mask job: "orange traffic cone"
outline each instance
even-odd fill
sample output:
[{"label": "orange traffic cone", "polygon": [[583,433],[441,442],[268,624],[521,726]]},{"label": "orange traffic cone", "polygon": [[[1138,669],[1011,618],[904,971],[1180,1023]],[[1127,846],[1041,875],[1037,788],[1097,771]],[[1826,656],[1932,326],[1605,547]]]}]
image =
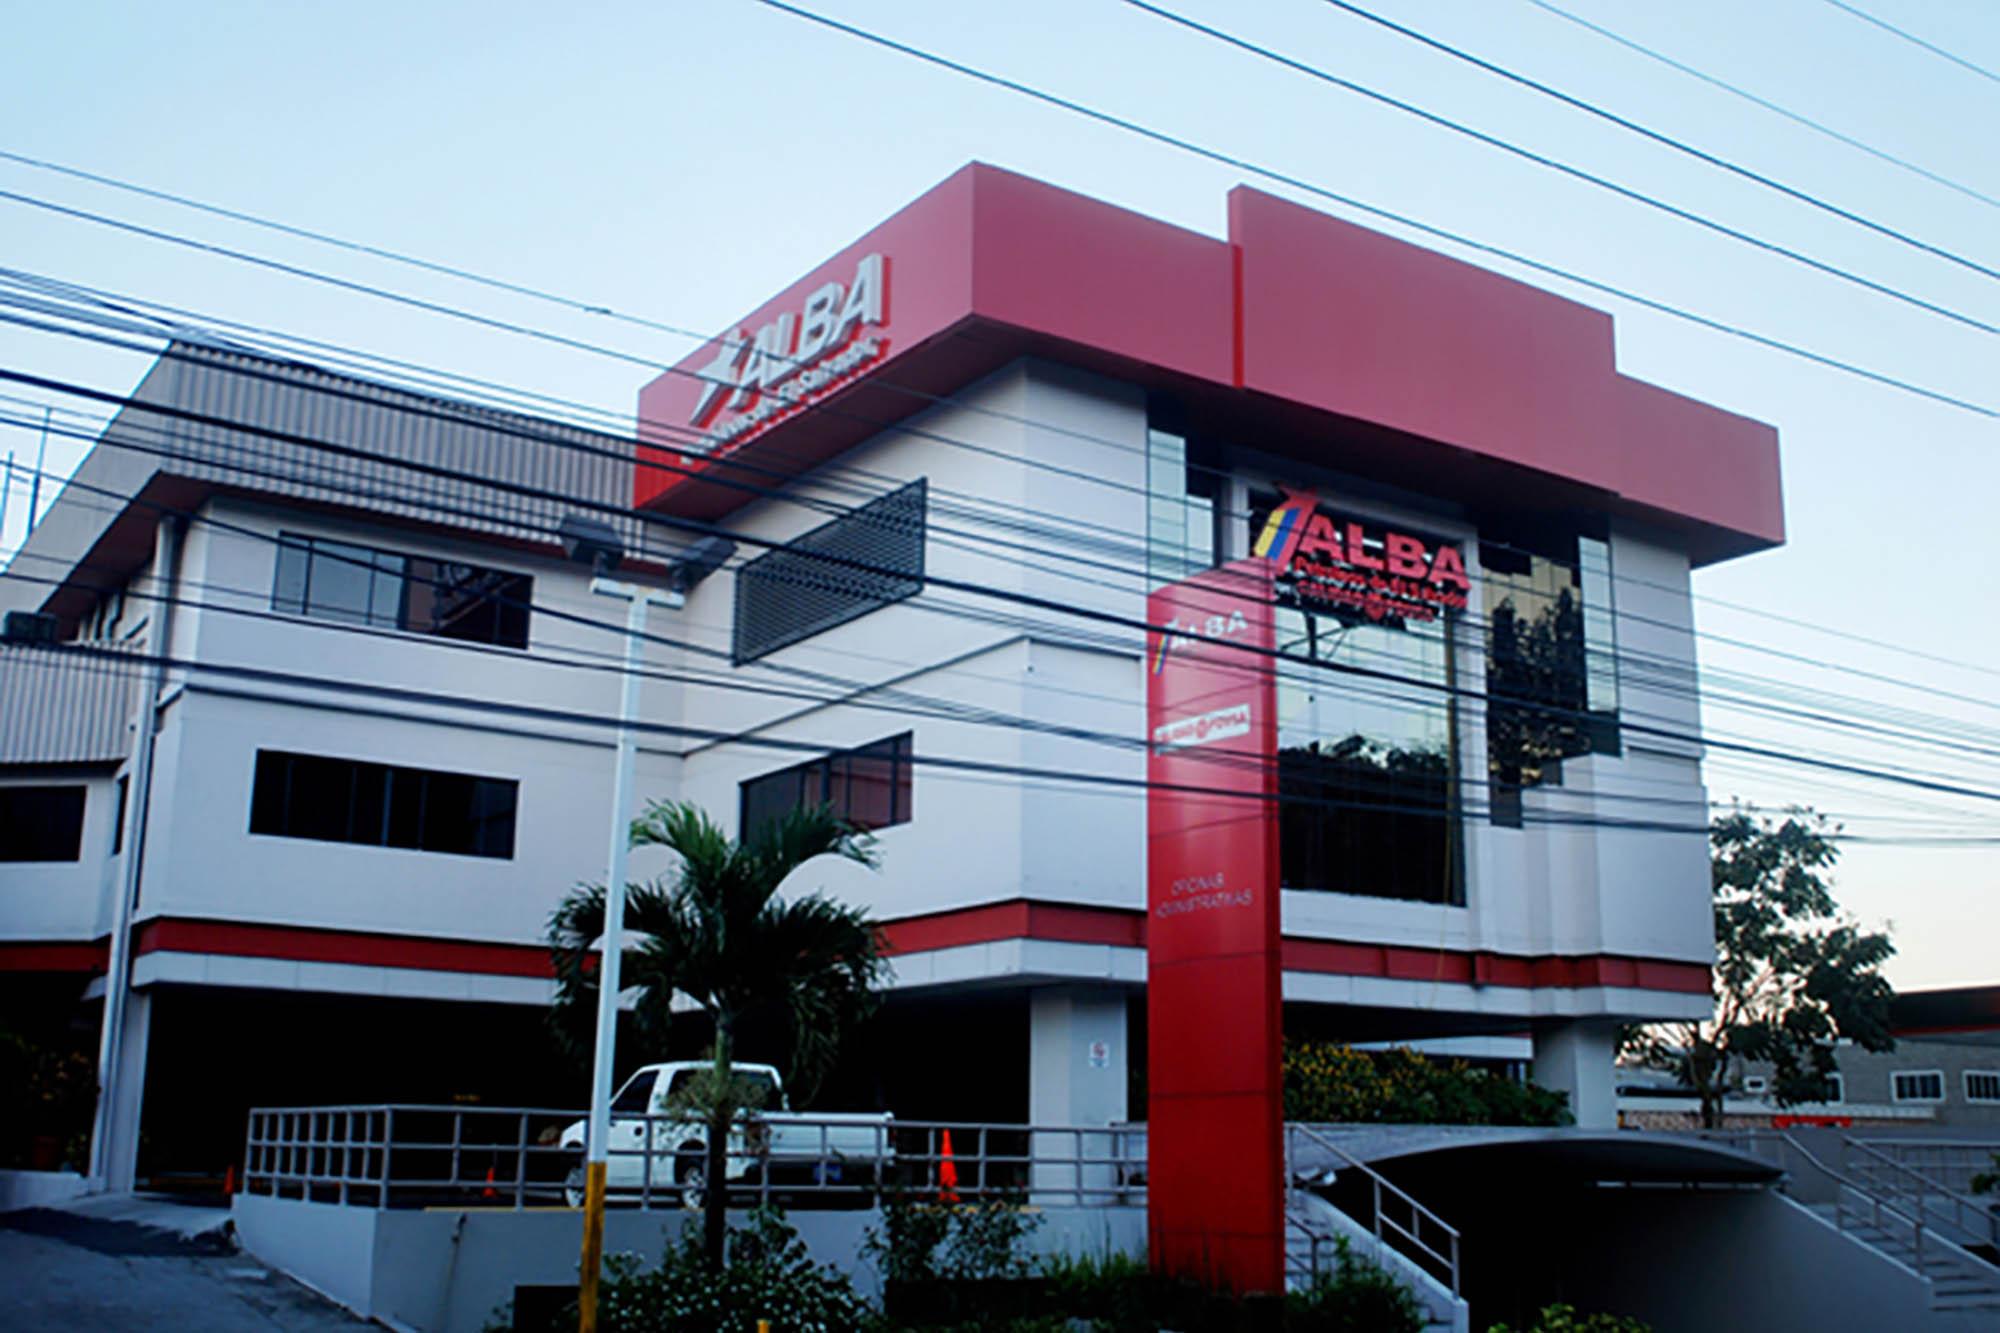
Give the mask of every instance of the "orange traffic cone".
[{"label": "orange traffic cone", "polygon": [[497,1191],[494,1187],[495,1183],[495,1168],[489,1164],[485,1177],[485,1187],[482,1192],[482,1198],[498,1198]]},{"label": "orange traffic cone", "polygon": [[938,1171],[939,1201],[943,1204],[956,1204],[961,1201],[957,1191],[958,1175],[953,1155],[951,1131],[945,1128],[942,1132],[941,1153]]}]

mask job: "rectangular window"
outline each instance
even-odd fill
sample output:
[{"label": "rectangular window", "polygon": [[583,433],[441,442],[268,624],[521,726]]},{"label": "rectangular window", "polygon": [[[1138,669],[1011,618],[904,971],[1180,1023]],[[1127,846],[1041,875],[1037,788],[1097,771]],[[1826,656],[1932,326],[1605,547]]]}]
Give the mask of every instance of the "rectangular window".
[{"label": "rectangular window", "polygon": [[250,833],[504,859],[513,855],[518,794],[517,781],[259,749],[257,753],[250,820]]},{"label": "rectangular window", "polygon": [[1618,753],[1618,693],[1609,545],[1590,536],[1575,536],[1548,543],[1547,552],[1495,542],[1483,543],[1480,550],[1487,627],[1488,751],[1494,822],[1519,826],[1519,789],[1560,780],[1561,760],[1589,753]]},{"label": "rectangular window", "polygon": [[288,533],[280,536],[272,603],[275,610],[340,622],[513,648],[527,648],[532,576]]},{"label": "rectangular window", "polygon": [[739,666],[916,594],[924,587],[927,483],[921,478],[746,563],[737,571],[731,660]]},{"label": "rectangular window", "polygon": [[1831,1094],[1826,1104],[1841,1104],[1846,1101],[1844,1083],[1844,1075],[1837,1071],[1826,1076]]},{"label": "rectangular window", "polygon": [[912,818],[912,733],[839,752],[741,783],[739,834],[747,839],[774,819],[804,807],[826,805],[836,816],[865,829],[875,829],[906,822]]},{"label": "rectangular window", "polygon": [[1149,586],[1158,587],[1184,579],[1217,563],[1216,516],[1221,488],[1219,469],[1209,464],[1200,443],[1190,441],[1161,403],[1150,408],[1147,438],[1147,558]]},{"label": "rectangular window", "polygon": [[[1459,616],[1448,608],[1430,618],[1386,616],[1295,598],[1276,607],[1280,877],[1284,888],[1463,906],[1464,898],[1457,714],[1453,691]],[[1273,492],[1252,494],[1249,532],[1258,533],[1283,498]]]},{"label": "rectangular window", "polygon": [[1743,1087],[1745,1094],[1755,1096],[1760,1096],[1768,1092],[1770,1086],[1768,1077],[1761,1075],[1751,1075],[1744,1078]]},{"label": "rectangular window", "polygon": [[87,791],[83,785],[0,786],[0,862],[74,862],[79,860]]},{"label": "rectangular window", "polygon": [[2000,1103],[2000,1071],[1983,1071],[1969,1070],[1964,1073],[1965,1100],[1972,1103],[1993,1104]]},{"label": "rectangular window", "polygon": [[1892,1100],[1899,1103],[1910,1102],[1924,1102],[1935,1103],[1944,1101],[1944,1077],[1940,1070],[1922,1071],[1899,1071],[1892,1073],[1891,1086]]},{"label": "rectangular window", "polygon": [[113,835],[111,849],[113,856],[122,853],[129,785],[129,775],[118,777],[116,785]]}]

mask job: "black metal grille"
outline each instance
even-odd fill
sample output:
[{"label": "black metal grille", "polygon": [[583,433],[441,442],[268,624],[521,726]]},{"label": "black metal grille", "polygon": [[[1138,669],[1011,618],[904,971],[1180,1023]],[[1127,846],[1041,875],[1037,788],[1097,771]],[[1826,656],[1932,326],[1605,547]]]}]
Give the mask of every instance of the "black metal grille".
[{"label": "black metal grille", "polygon": [[927,490],[925,479],[919,479],[742,566],[736,577],[733,661],[741,665],[907,597],[923,588]]}]

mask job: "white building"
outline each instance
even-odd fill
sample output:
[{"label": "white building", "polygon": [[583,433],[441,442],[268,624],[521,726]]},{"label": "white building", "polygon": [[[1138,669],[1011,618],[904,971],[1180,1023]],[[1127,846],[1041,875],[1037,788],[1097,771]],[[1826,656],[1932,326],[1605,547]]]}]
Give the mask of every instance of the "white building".
[{"label": "white building", "polygon": [[1364,570],[1412,538],[1463,562],[1467,605],[1434,616],[1290,608],[1279,669],[1286,1026],[1361,1041],[1534,1032],[1536,1077],[1571,1092],[1580,1121],[1611,1123],[1610,1042],[1618,1022],[1705,1013],[1711,949],[1689,569],[1782,539],[1773,432],[1616,374],[1608,316],[1247,190],[1232,194],[1227,241],[1184,231],[985,167],[969,167],[911,205],[642,392],[639,458],[629,442],[189,342],[168,349],[0,582],[5,607],[56,615],[64,642],[0,656],[0,964],[15,996],[101,996],[123,902],[131,914],[113,1181],[229,1164],[250,1104],[466,1098],[547,1105],[581,1100],[583,1080],[544,1040],[545,918],[567,888],[601,876],[623,617],[556,542],[566,513],[614,520],[631,556],[623,577],[659,580],[693,536],[726,530],[739,558],[654,619],[642,697],[641,793],[698,801],[727,822],[821,794],[877,828],[882,867],[815,866],[810,880],[885,922],[896,990],[822,1099],[922,1116],[1077,1123],[1143,1116],[1146,952],[1146,592],[1160,581],[1249,554],[1285,494],[1310,490]]}]

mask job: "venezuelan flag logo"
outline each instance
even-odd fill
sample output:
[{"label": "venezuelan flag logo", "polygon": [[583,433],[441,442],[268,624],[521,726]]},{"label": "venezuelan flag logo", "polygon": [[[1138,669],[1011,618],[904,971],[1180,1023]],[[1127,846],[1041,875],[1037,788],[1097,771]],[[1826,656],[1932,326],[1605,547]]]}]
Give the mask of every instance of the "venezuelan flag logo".
[{"label": "venezuelan flag logo", "polygon": [[1305,531],[1309,519],[1317,507],[1317,496],[1310,492],[1288,492],[1285,501],[1271,511],[1252,548],[1252,555],[1273,559],[1281,565],[1288,563]]}]

